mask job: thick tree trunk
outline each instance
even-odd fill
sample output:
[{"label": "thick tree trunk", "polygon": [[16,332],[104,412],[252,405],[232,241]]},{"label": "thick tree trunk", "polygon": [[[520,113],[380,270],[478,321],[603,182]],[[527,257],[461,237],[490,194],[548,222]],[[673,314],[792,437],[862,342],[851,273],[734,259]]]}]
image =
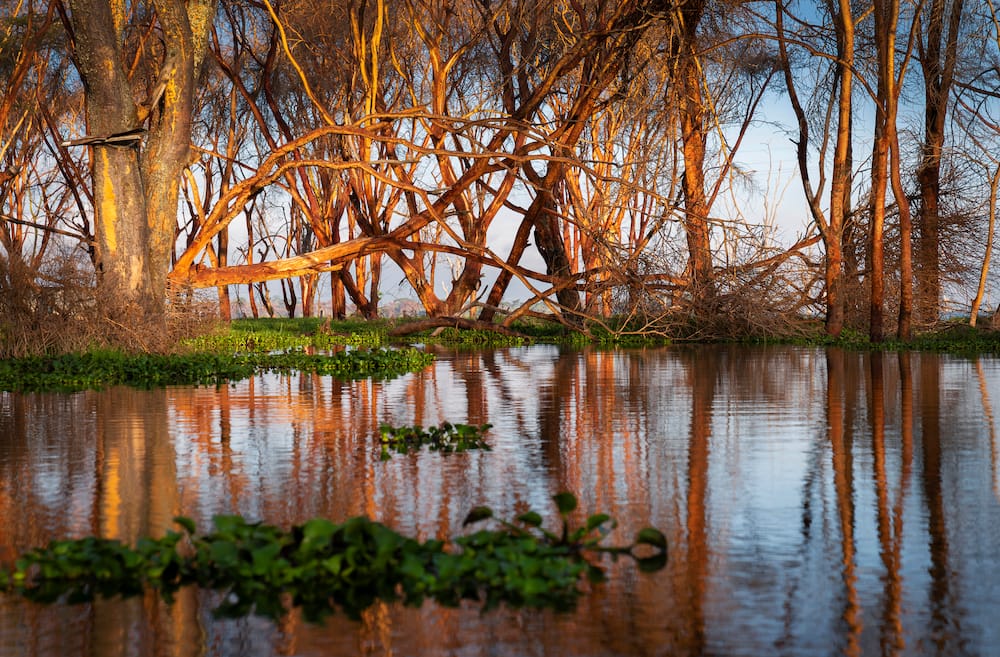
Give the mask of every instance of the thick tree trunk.
[{"label": "thick tree trunk", "polygon": [[[96,260],[100,295],[105,302],[141,307],[153,296],[147,256],[148,233],[146,200],[138,150],[135,146],[97,144],[92,147],[92,170],[95,213]],[[76,61],[85,88],[87,127],[89,136],[103,137],[132,130],[140,126],[126,71],[123,66],[120,44],[123,17],[114,15],[110,3],[72,0],[72,26],[75,37]]]},{"label": "thick tree trunk", "polygon": [[940,162],[929,162],[926,158],[917,176],[920,187],[920,211],[917,216],[916,264],[917,306],[917,316],[920,323],[926,325],[933,324],[939,316],[941,288],[940,278],[939,223]]},{"label": "thick tree trunk", "polygon": [[[885,207],[887,184],[886,168],[888,159],[888,146],[884,126],[884,118],[877,118],[873,147],[872,170],[872,189],[868,263],[868,275],[870,286],[870,317],[869,334],[871,342],[881,342],[884,338],[885,269],[884,254],[884,237]],[[883,114],[881,108],[877,114]]]},{"label": "thick tree trunk", "polygon": [[[877,73],[876,110],[871,179],[872,192],[869,267],[871,285],[870,312],[870,340],[877,343],[884,339],[885,266],[884,257],[884,227],[886,215],[886,196],[890,173],[889,153],[893,151],[892,171],[893,185],[904,221],[905,239],[909,239],[909,211],[898,174],[899,156],[896,135],[897,95],[895,64],[895,38],[899,14],[899,0],[876,0],[874,8],[875,43],[877,54]],[[908,336],[908,303],[901,306],[901,317],[907,323],[900,329]],[[905,289],[911,281],[901,279],[901,287]]]},{"label": "thick tree trunk", "polygon": [[126,146],[95,145],[92,163],[95,203],[99,279],[103,298],[139,308],[153,318],[163,314],[167,277],[175,237],[179,179],[188,162],[195,79],[203,58],[214,13],[215,0],[154,0],[152,4],[163,33],[164,53],[156,86],[142,105],[133,96],[121,47],[125,18],[125,4],[106,0],[70,0],[72,29],[75,40],[76,63],[85,87],[89,135],[99,138],[140,128],[148,118],[149,128],[145,143]]},{"label": "thick tree trunk", "polygon": [[151,115],[149,139],[143,154],[143,171],[147,203],[149,234],[148,257],[151,292],[150,302],[154,310],[160,310],[165,299],[177,224],[179,181],[190,161],[190,146],[195,87],[207,47],[207,41],[214,17],[215,0],[152,0],[163,32],[165,52],[158,83],[164,86],[163,103],[146,111],[158,113]]},{"label": "thick tree trunk", "polygon": [[331,306],[330,311],[332,319],[344,319],[346,316],[346,301],[344,285],[337,272],[331,272],[330,282],[331,300]]}]

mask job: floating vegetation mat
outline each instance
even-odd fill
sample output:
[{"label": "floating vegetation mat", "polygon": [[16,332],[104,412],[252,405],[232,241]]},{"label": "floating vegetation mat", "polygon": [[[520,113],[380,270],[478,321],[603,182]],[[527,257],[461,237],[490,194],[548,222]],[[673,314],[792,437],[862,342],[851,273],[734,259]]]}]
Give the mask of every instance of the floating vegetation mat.
[{"label": "floating vegetation mat", "polygon": [[238,516],[216,516],[213,532],[199,536],[191,519],[181,517],[174,519],[182,531],[171,531],[159,539],[143,538],[132,548],[112,539],[88,538],[56,541],[21,555],[12,571],[0,570],[0,592],[14,593],[41,603],[80,603],[98,596],[133,595],[153,587],[168,601],[181,586],[194,585],[226,593],[214,613],[225,618],[256,614],[274,618],[284,615],[291,606],[301,607],[307,619],[315,622],[338,610],[354,618],[377,601],[399,601],[414,607],[429,599],[450,607],[464,600],[476,601],[486,609],[502,605],[570,610],[582,593],[580,585],[585,577],[596,583],[604,579],[603,569],[590,556],[606,554],[634,558],[642,571],[658,570],[666,564],[666,538],[653,527],[641,530],[631,545],[610,547],[602,543],[615,523],[606,514],[591,515],[581,527],[570,527],[568,516],[578,505],[574,495],[562,492],[554,497],[562,519],[559,531],[544,530],[540,514],[529,510],[512,521],[496,520],[491,509],[477,506],[466,518],[464,525],[491,520],[495,527],[445,541],[417,541],[361,516],[338,524],[319,517],[285,531],[275,526],[248,522]]},{"label": "floating vegetation mat", "polygon": [[242,380],[262,372],[292,372],[297,371],[348,378],[389,378],[424,368],[434,360],[434,355],[412,348],[400,349],[357,350],[327,355],[308,354],[301,351],[278,353],[244,353],[233,355],[202,353],[182,355],[164,355],[150,354],[128,355],[116,352],[94,352],[47,357],[30,357],[0,360],[0,391],[70,391],[120,385],[148,388],[170,385],[216,385]]},{"label": "floating vegetation mat", "polygon": [[432,451],[438,451],[443,453],[462,452],[469,450],[480,450],[487,451],[491,449],[483,434],[493,425],[485,424],[479,426],[457,423],[443,422],[438,426],[425,429],[420,425],[396,427],[386,424],[380,425],[380,460],[389,460],[394,453],[401,454],[413,453],[425,447]]}]

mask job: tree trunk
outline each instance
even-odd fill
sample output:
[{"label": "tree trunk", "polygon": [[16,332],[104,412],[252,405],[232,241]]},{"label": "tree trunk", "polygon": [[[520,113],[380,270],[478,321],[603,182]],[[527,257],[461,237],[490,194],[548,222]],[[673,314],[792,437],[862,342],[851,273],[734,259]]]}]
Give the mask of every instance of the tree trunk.
[{"label": "tree trunk", "polygon": [[346,318],[346,302],[344,285],[337,272],[331,272],[330,280],[331,302],[331,318],[340,320]]},{"label": "tree trunk", "polygon": [[[808,117],[798,95],[789,55],[783,20],[785,9],[782,0],[776,0],[776,24],[780,62],[783,69],[786,89],[795,115],[798,129],[798,137],[795,142],[798,170],[811,215],[819,228],[825,251],[824,288],[826,295],[826,332],[833,337],[839,336],[845,322],[845,303],[843,285],[845,277],[844,264],[845,221],[848,214],[851,165],[851,99],[852,69],[842,63],[853,58],[853,22],[849,13],[835,17],[839,64],[834,68],[835,76],[831,85],[828,112],[832,114],[833,103],[837,103],[837,121],[830,201],[829,218],[823,212],[820,197],[825,178],[820,170],[819,184],[814,189],[809,162],[810,143]],[[821,157],[825,157],[827,139],[823,138]]]},{"label": "tree trunk", "polygon": [[[887,185],[886,168],[888,157],[888,147],[883,118],[877,118],[873,147],[871,180],[872,187],[870,209],[871,213],[869,235],[868,274],[870,290],[870,317],[869,334],[871,342],[881,342],[884,338],[884,292],[885,284],[884,239],[885,206]],[[879,108],[877,114],[883,114],[883,109]]]},{"label": "tree trunk", "polygon": [[679,104],[683,160],[682,187],[684,194],[684,227],[688,249],[688,266],[691,283],[691,290],[696,300],[706,295],[712,296],[712,259],[708,218],[709,208],[705,192],[704,165],[706,146],[706,120],[707,112],[702,91],[702,78],[697,52],[698,37],[697,32],[705,7],[705,0],[693,0],[683,4],[681,11],[683,19],[683,39],[678,55],[680,59],[679,88],[680,95]]},{"label": "tree trunk", "polygon": [[[976,326],[980,307],[984,296],[987,278],[989,273],[990,263],[992,252],[992,245],[995,229],[998,189],[1000,189],[1000,167],[998,167],[991,178],[989,204],[988,229],[984,254],[980,270],[980,276],[976,295],[971,306],[969,324],[972,328]],[[998,318],[995,313],[993,318],[995,323]]]},{"label": "tree trunk", "polygon": [[[95,215],[96,258],[99,290],[102,300],[119,303],[126,308],[130,306],[143,307],[153,295],[148,260],[147,246],[149,242],[146,201],[138,148],[131,146],[95,144],[91,159]],[[106,136],[129,131],[140,126],[126,71],[123,66],[120,36],[123,29],[122,17],[114,15],[110,3],[72,0],[72,27],[75,38],[77,67],[84,82],[88,133],[92,136]]]},{"label": "tree trunk", "polygon": [[701,77],[695,55],[690,53],[685,55],[681,83],[683,95],[681,121],[684,166],[682,183],[684,194],[684,223],[689,255],[688,265],[691,278],[691,289],[696,298],[712,295],[712,259],[708,218],[709,210],[705,193],[704,164],[706,147],[705,116],[706,112],[701,89]]},{"label": "tree trunk", "polygon": [[920,63],[924,81],[924,126],[925,132],[921,162],[916,175],[920,190],[920,212],[917,217],[918,240],[916,250],[917,318],[922,324],[932,324],[938,321],[940,314],[941,282],[940,273],[940,197],[942,156],[945,136],[945,123],[957,54],[959,28],[963,12],[963,0],[952,0],[946,32],[945,19],[947,0],[933,0],[928,7],[922,31]]},{"label": "tree trunk", "polygon": [[914,300],[913,285],[912,224],[910,202],[906,196],[901,177],[901,155],[897,128],[893,124],[891,175],[891,182],[899,213],[900,251],[900,299],[897,338],[902,341],[910,341],[912,332],[912,320]]},{"label": "tree trunk", "polygon": [[839,61],[837,68],[837,76],[839,83],[838,118],[830,194],[830,213],[828,234],[824,239],[826,243],[826,267],[825,278],[827,297],[826,331],[828,335],[839,336],[845,324],[844,272],[843,238],[846,218],[850,208],[851,174],[852,101],[854,50],[854,23],[849,0],[840,0],[836,24]]},{"label": "tree trunk", "polygon": [[[561,227],[556,216],[555,202],[549,189],[539,189],[537,193],[541,199],[538,209],[533,218],[535,241],[536,246],[546,265],[546,272],[559,280],[570,281],[574,274],[561,233]],[[579,292],[574,284],[560,287],[555,295],[560,307],[560,311],[568,323],[575,325],[579,323],[581,306]],[[546,176],[547,183],[551,176]]]},{"label": "tree trunk", "polygon": [[156,87],[143,104],[135,103],[121,47],[126,20],[124,3],[107,0],[70,0],[70,22],[75,42],[76,64],[84,82],[89,135],[100,138],[140,128],[148,118],[150,127],[144,144],[131,146],[95,144],[91,170],[94,184],[99,280],[103,298],[139,308],[152,317],[163,315],[167,278],[175,236],[179,178],[188,163],[195,80],[200,69],[214,15],[215,0],[156,0],[152,2],[163,34],[164,52]]},{"label": "tree trunk", "polygon": [[[513,278],[513,273],[508,269],[504,269],[498,275],[492,287],[479,317],[479,321],[493,322],[508,287]],[[520,224],[512,245],[511,250],[505,262],[512,267],[518,264],[527,246],[531,230],[531,222],[525,218]]]},{"label": "tree trunk", "polygon": [[874,29],[877,58],[877,74],[876,111],[871,175],[870,236],[869,250],[870,314],[869,334],[871,342],[881,342],[884,338],[884,290],[885,286],[884,231],[888,177],[887,171],[889,151],[895,117],[893,109],[894,82],[895,34],[898,15],[898,7],[893,0],[876,0],[874,8]]}]

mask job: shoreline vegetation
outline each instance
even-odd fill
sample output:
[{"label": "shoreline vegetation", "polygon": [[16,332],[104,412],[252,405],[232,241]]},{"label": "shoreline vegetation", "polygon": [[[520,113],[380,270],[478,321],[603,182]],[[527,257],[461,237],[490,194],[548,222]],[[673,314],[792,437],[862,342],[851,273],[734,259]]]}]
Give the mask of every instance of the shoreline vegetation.
[{"label": "shoreline vegetation", "polygon": [[306,372],[345,378],[390,378],[422,369],[435,359],[426,346],[440,345],[452,348],[499,348],[551,343],[571,347],[626,348],[715,343],[755,345],[787,345],[843,348],[853,350],[916,350],[971,355],[1000,353],[1000,331],[970,327],[959,319],[904,341],[888,339],[874,344],[865,333],[846,330],[836,339],[826,335],[820,322],[791,336],[751,337],[721,341],[691,339],[621,322],[573,328],[532,318],[499,331],[477,327],[460,318],[438,319],[431,323],[421,318],[332,320],[315,318],[239,319],[226,323],[204,321],[177,334],[187,335],[150,352],[136,345],[114,348],[101,343],[86,349],[43,348],[0,359],[0,391],[73,391],[119,385],[145,388],[172,385],[220,385],[234,383],[263,372]]}]

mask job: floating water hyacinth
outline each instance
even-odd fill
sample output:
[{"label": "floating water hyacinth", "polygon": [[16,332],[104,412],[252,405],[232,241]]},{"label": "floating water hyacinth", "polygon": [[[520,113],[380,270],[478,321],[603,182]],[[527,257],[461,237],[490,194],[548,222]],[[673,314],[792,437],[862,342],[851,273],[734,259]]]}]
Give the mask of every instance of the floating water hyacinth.
[{"label": "floating water hyacinth", "polygon": [[386,424],[380,424],[380,459],[389,460],[394,452],[400,454],[412,453],[424,447],[445,453],[462,452],[469,450],[478,450],[489,451],[491,448],[483,436],[493,425],[485,424],[477,426],[458,423],[443,422],[438,426],[425,429],[419,425],[396,427]]},{"label": "floating water hyacinth", "polygon": [[531,510],[510,521],[495,519],[491,509],[479,506],[471,511],[462,526],[493,520],[496,526],[447,541],[417,541],[369,519],[359,516],[338,524],[320,517],[286,530],[271,525],[249,522],[238,516],[217,516],[211,533],[199,535],[192,520],[181,517],[174,519],[182,531],[169,531],[160,539],[143,538],[133,548],[113,539],[88,538],[56,541],[21,555],[11,573],[0,570],[0,591],[16,593],[41,603],[90,601],[96,596],[133,595],[153,587],[168,601],[181,586],[194,585],[226,592],[215,614],[229,618],[254,613],[273,618],[283,616],[291,606],[301,607],[307,619],[317,621],[339,609],[353,619],[377,601],[398,601],[414,607],[429,599],[450,607],[471,599],[487,609],[502,605],[563,610],[572,608],[582,593],[579,585],[584,574],[594,583],[603,580],[605,574],[593,557],[607,554],[632,556],[643,571],[657,570],[667,563],[667,544],[662,532],[649,527],[639,532],[631,546],[606,546],[602,543],[616,523],[605,514],[591,515],[582,526],[571,528],[567,517],[576,507],[576,497],[562,492],[554,498],[562,520],[560,532],[543,529],[541,515]]}]

